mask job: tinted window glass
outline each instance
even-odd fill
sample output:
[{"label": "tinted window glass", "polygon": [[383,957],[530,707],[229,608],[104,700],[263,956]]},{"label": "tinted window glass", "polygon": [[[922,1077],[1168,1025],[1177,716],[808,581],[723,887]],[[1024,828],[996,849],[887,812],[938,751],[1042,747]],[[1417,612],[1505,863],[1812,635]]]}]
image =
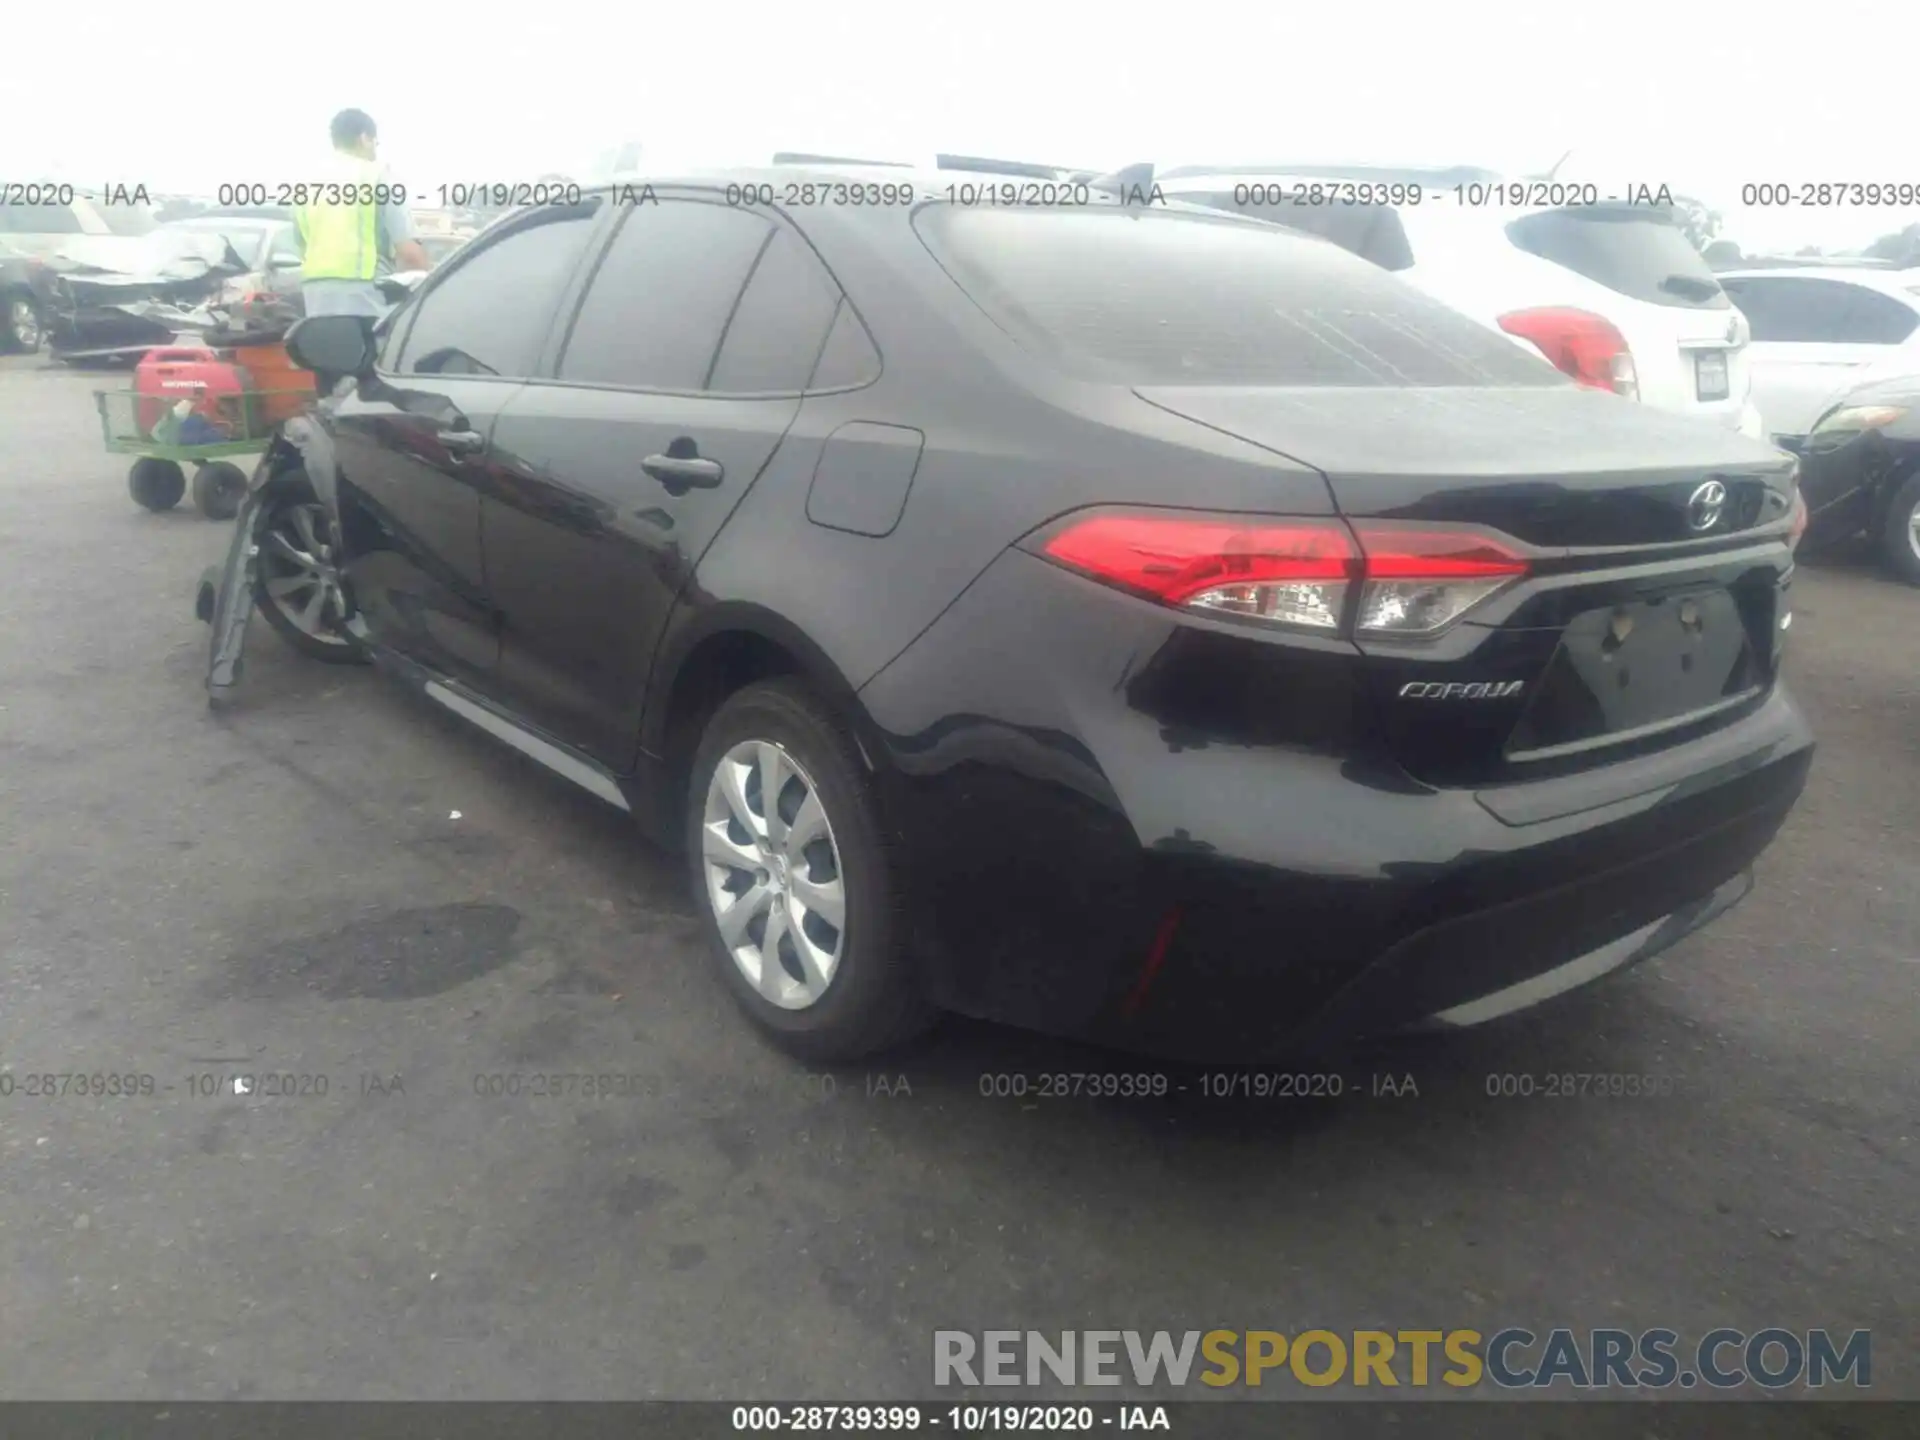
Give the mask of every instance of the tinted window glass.
[{"label": "tinted window glass", "polygon": [[1916,329],[1916,316],[1913,310],[1891,297],[1861,286],[1846,285],[1838,287],[1848,292],[1843,323],[1851,343],[1895,345],[1905,341]]},{"label": "tinted window glass", "polygon": [[1103,206],[1067,209],[982,209],[935,206],[921,211],[914,223],[941,263],[980,307],[1022,344],[1074,373],[1126,384],[1377,386],[1545,385],[1569,383],[1542,360],[1528,355],[1513,342],[1337,247],[1271,226],[1189,212]]},{"label": "tinted window glass", "polygon": [[1727,290],[1749,321],[1752,339],[1757,342],[1879,344],[1898,344],[1916,329],[1915,313],[1891,298],[1865,288],[1838,281],[1791,277],[1743,277],[1726,282]]},{"label": "tinted window glass", "polygon": [[[1237,202],[1230,191],[1200,195],[1182,195],[1175,198],[1238,213],[1317,235],[1384,269],[1396,271],[1410,268],[1415,260],[1398,212],[1388,205],[1322,203],[1312,204]],[[1284,194],[1290,192],[1278,183],[1271,188]]]},{"label": "tinted window glass", "polygon": [[1688,238],[1660,209],[1597,206],[1549,211],[1520,218],[1506,226],[1509,238],[1520,249],[1636,300],[1672,307],[1724,309],[1730,304],[1713,272]]},{"label": "tinted window glass", "polygon": [[83,233],[77,213],[71,207],[56,204],[22,205],[0,206],[0,212],[5,212],[4,228],[13,233],[42,235]]},{"label": "tinted window glass", "polygon": [[707,385],[721,340],[749,274],[774,229],[769,221],[751,211],[685,200],[633,206],[599,266],[576,319],[558,370],[561,380],[655,390],[698,391]]},{"label": "tinted window glass", "polygon": [[800,392],[806,388],[839,306],[840,293],[808,246],[793,231],[780,227],[763,253],[725,331],[708,390],[739,394]]},{"label": "tinted window glass", "polygon": [[843,299],[808,387],[816,391],[856,387],[871,383],[881,372],[880,357],[864,326],[848,304]]},{"label": "tinted window glass", "polygon": [[509,231],[467,257],[421,298],[397,366],[402,372],[524,377],[532,373],[548,333],[562,289],[582,255],[591,232],[594,205],[557,208]]}]

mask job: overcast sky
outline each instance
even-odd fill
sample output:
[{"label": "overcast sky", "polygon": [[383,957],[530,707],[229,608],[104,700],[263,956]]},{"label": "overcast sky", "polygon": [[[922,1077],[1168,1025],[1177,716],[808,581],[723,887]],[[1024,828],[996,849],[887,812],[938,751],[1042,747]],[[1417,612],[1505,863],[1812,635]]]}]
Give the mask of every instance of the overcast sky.
[{"label": "overcast sky", "polygon": [[780,147],[906,158],[947,150],[1076,165],[1327,160],[1543,169],[1572,149],[1563,177],[1670,186],[1718,204],[1744,248],[1853,247],[1920,218],[1920,208],[1741,209],[1743,183],[1824,180],[1920,183],[1920,115],[1911,41],[1920,35],[1920,7],[1830,2],[1814,9],[1638,0],[1417,5],[1215,3],[1077,5],[985,0],[920,7],[898,0],[817,0],[811,4],[520,4],[155,7],[143,0],[40,1],[8,19],[13,62],[0,92],[0,180],[59,177],[201,191],[223,182],[292,179],[324,150],[330,114],[352,104],[376,116],[385,158],[415,192],[447,180],[520,180],[550,170],[579,172],[616,143],[638,140],[658,166],[761,162]]}]

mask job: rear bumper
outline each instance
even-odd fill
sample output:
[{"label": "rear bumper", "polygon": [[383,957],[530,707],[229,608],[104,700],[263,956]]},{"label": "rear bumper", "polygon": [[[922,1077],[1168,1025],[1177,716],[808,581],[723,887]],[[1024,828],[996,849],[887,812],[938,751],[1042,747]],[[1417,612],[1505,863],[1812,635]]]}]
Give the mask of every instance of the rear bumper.
[{"label": "rear bumper", "polygon": [[1752,711],[1708,735],[1603,769],[1486,792],[1433,789],[1354,753],[1355,714],[1339,691],[1340,664],[1273,701],[1285,713],[1265,737],[1167,720],[1150,679],[1181,627],[1142,604],[1066,604],[1057,586],[1081,584],[1024,555],[998,563],[926,636],[862,692],[888,758],[886,788],[915,887],[912,908],[935,999],[963,1012],[1184,1060],[1249,1062],[1308,1052],[1407,1027],[1468,1025],[1519,1009],[1657,953],[1745,896],[1754,864],[1800,795],[1812,760],[1813,737],[1783,686]]}]

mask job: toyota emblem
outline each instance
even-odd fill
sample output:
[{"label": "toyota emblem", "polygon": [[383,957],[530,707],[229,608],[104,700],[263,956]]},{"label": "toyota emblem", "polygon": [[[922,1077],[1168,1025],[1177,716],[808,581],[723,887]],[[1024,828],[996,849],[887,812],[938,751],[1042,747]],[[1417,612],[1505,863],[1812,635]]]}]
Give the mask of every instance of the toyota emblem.
[{"label": "toyota emblem", "polygon": [[1689,527],[1696,532],[1702,532],[1712,529],[1719,521],[1725,505],[1727,494],[1726,486],[1718,480],[1709,480],[1698,487],[1690,496],[1686,508]]}]

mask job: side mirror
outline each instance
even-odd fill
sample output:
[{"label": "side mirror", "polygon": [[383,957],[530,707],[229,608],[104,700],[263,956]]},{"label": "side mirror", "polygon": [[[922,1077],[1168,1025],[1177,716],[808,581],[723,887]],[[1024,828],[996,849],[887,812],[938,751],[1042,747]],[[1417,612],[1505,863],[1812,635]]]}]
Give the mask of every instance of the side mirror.
[{"label": "side mirror", "polygon": [[289,356],[302,368],[321,377],[360,376],[371,370],[374,353],[371,337],[371,321],[366,317],[345,315],[306,317],[293,325],[286,335],[285,343]]},{"label": "side mirror", "polygon": [[278,254],[270,257],[269,268],[276,271],[297,271],[303,267],[303,257],[296,255]]}]

